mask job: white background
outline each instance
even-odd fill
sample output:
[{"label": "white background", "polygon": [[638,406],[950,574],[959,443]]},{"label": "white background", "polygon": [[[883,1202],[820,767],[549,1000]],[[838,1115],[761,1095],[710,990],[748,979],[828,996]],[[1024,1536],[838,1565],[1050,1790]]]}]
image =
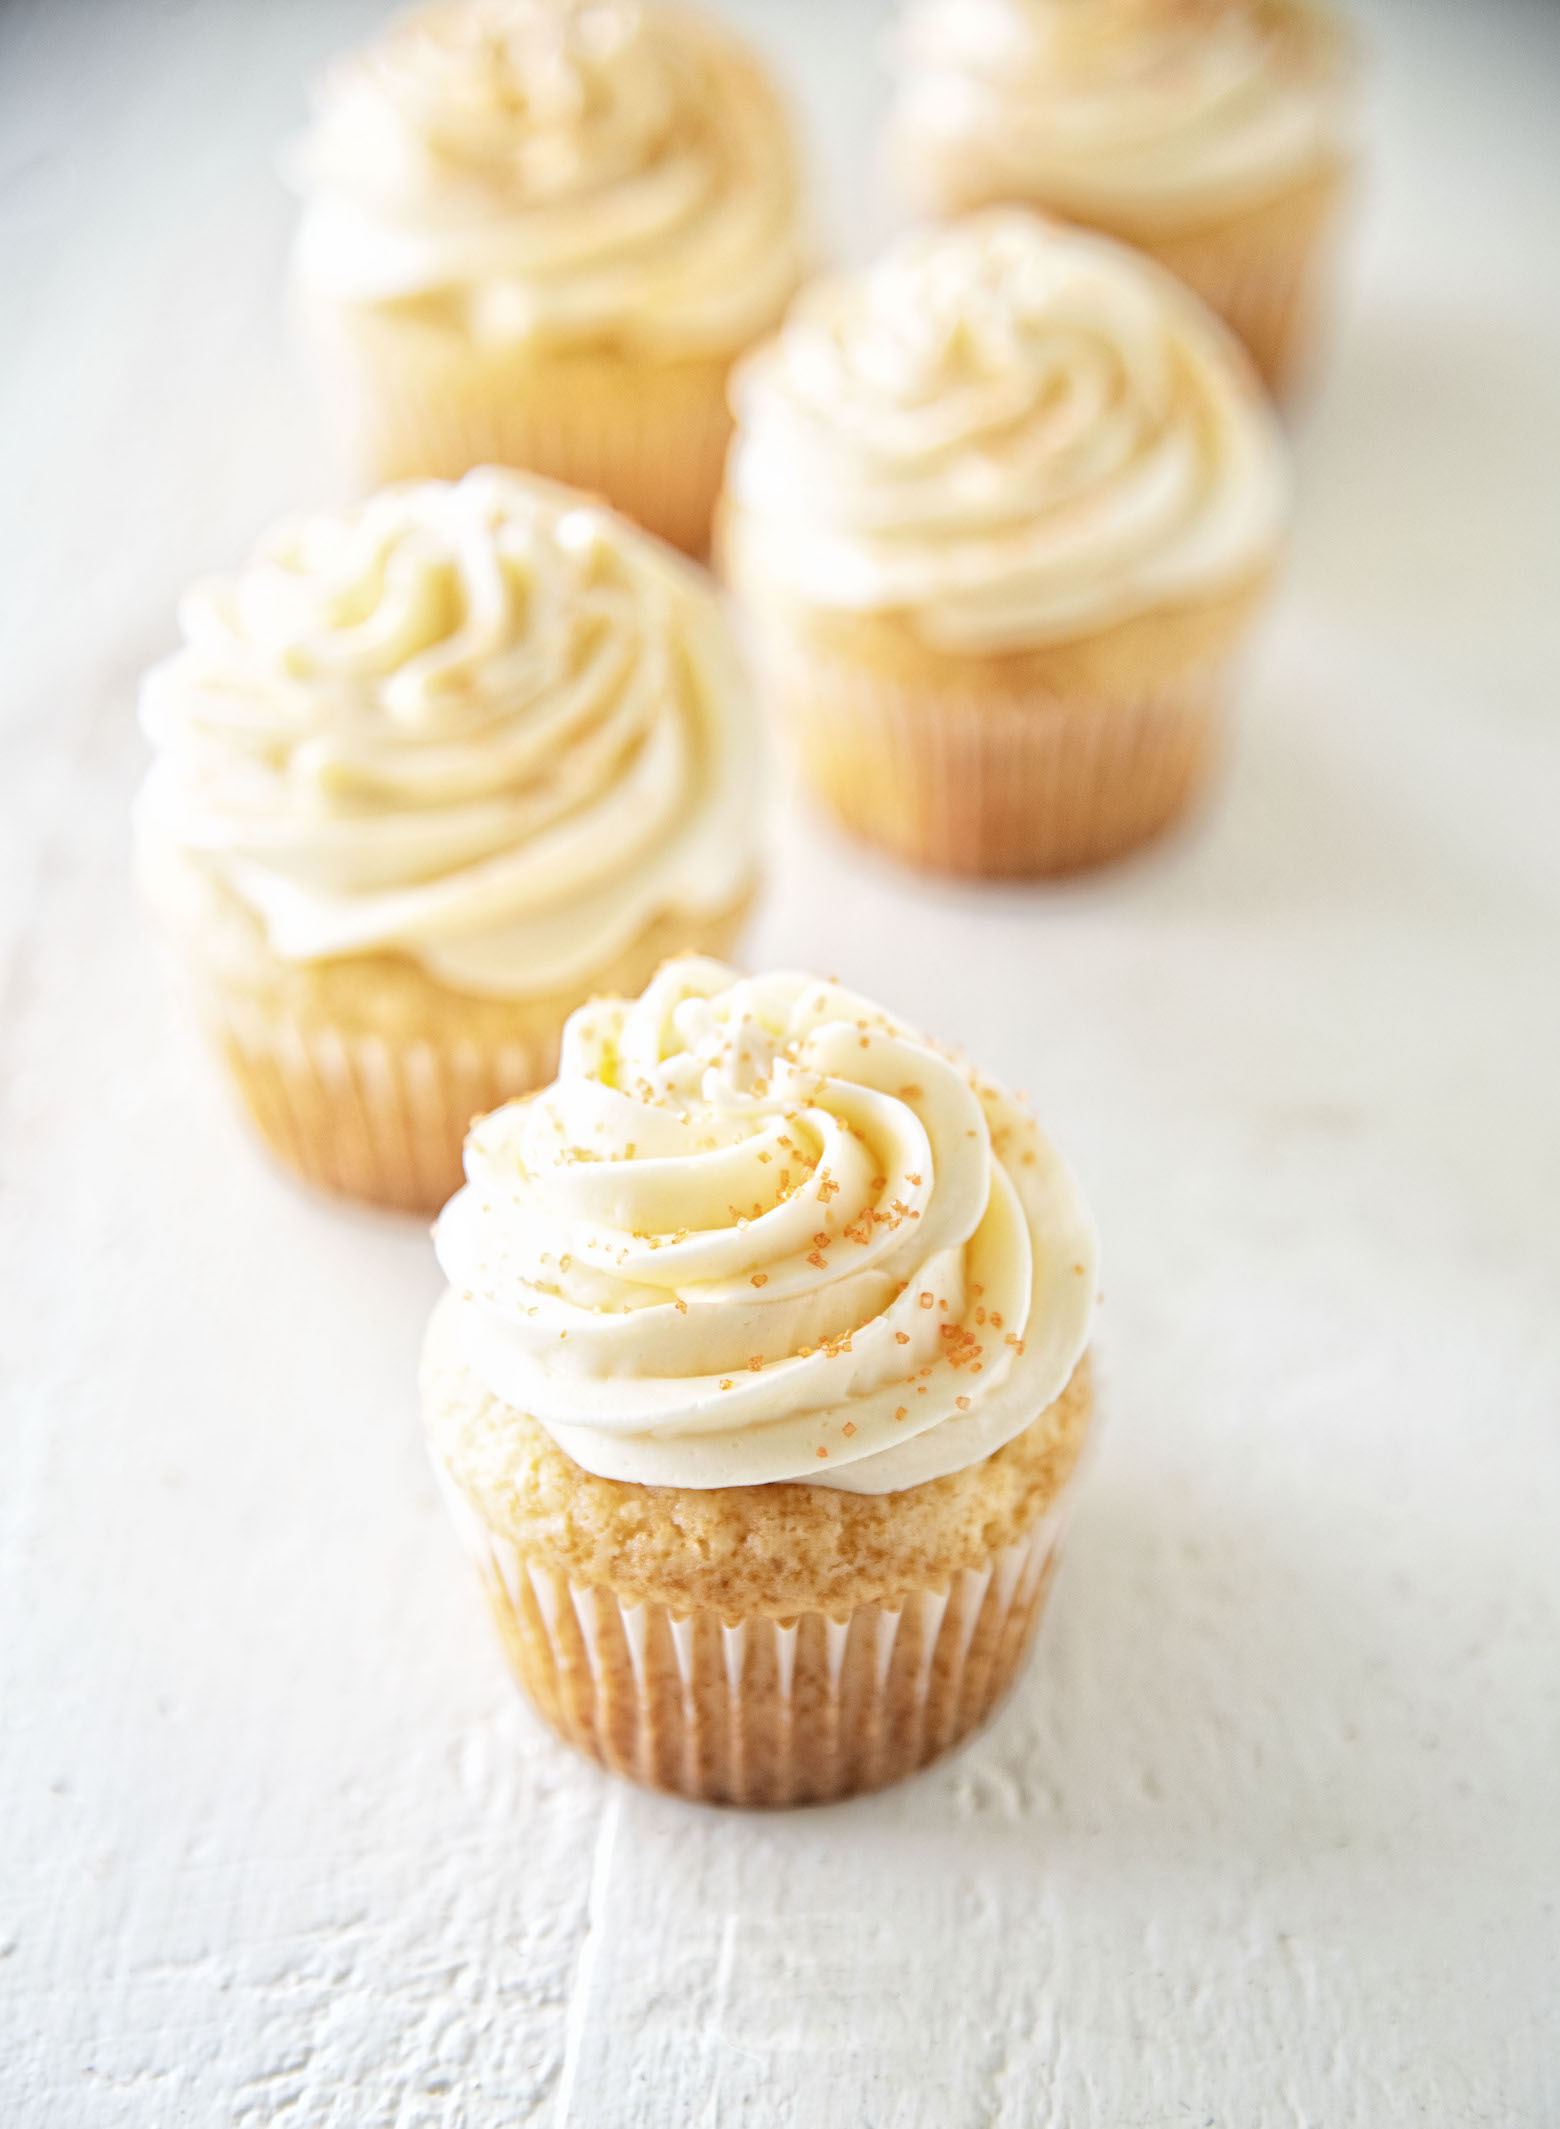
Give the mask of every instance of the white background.
[{"label": "white background", "polygon": [[[376,13],[350,0],[31,1],[0,14],[0,574],[4,1376],[0,1538],[0,2112],[4,2124],[558,2125],[558,2129],[793,2123],[805,2129],[1243,2129],[1560,2123],[1560,1123],[1560,504],[1560,10],[1428,1],[1373,10],[1372,162],[1332,368],[1297,437],[1301,495],[1294,569],[1253,666],[1225,788],[1196,828],[1119,871],[1059,888],[966,890],[901,877],[789,809],[748,958],[835,970],[1028,1089],[1082,1176],[1105,1236],[1104,1441],[1035,1661],[996,1725],[953,1762],[879,1800],[779,1818],[700,1811],[622,1788],[551,1742],[514,1695],[424,1469],[412,1378],[436,1271],[419,1225],[311,1200],[255,1155],[181,1027],[128,892],[126,804],[144,763],[132,698],[189,574],[234,563],[275,513],[341,492],[278,312],[290,212],[269,158],[301,113],[300,78]],[[876,6],[735,8],[778,57],[817,137],[821,222],[840,250],[871,241],[868,141],[883,101]]]}]

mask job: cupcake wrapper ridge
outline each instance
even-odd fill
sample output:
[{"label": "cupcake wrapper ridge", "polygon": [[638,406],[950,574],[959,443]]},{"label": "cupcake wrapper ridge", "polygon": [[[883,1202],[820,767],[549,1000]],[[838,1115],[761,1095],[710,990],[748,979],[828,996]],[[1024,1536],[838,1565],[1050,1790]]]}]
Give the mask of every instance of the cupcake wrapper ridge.
[{"label": "cupcake wrapper ridge", "polygon": [[403,1211],[434,1212],[461,1186],[463,1140],[474,1117],[547,1083],[557,1065],[558,1037],[534,1036],[487,1048],[466,1039],[446,1045],[424,1038],[402,1044],[329,1025],[302,1026],[245,1000],[209,998],[204,1018],[252,1121],[269,1149],[291,1170],[328,1190]]},{"label": "cupcake wrapper ridge", "polygon": [[706,552],[732,424],[724,393],[728,362],[656,363],[623,358],[607,367],[585,355],[576,370],[560,358],[539,371],[520,358],[401,335],[390,325],[360,335],[347,326],[327,324],[312,331],[354,461],[374,481],[458,477],[477,465],[496,464],[526,469],[595,495],[670,543],[698,557]]},{"label": "cupcake wrapper ridge", "polygon": [[1303,382],[1322,324],[1327,263],[1344,190],[1342,174],[1333,174],[1259,214],[1205,230],[1141,241],[1143,249],[1203,299],[1242,341],[1270,391],[1285,399]]},{"label": "cupcake wrapper ridge", "polygon": [[489,1528],[437,1462],[435,1467],[456,1529],[478,1570],[513,1668],[538,1712],[561,1738],[616,1774],[692,1801],[753,1807],[836,1801],[901,1780],[959,1744],[985,1720],[1014,1681],[1050,1589],[1065,1517],[1061,1503],[1017,1540],[937,1588],[907,1591],[884,1603],[857,1606],[841,1619],[812,1611],[787,1620],[760,1616],[729,1623],[712,1611],[675,1612],[654,1602],[628,1603],[607,1587],[573,1579]]},{"label": "cupcake wrapper ridge", "polygon": [[1222,676],[1204,669],[1124,703],[940,690],[932,699],[886,675],[817,661],[802,645],[768,645],[766,658],[776,702],[793,735],[807,780],[849,829],[909,862],[960,875],[1038,876],[1080,869],[1121,855],[1158,833],[1189,808],[1209,779],[1222,717]]},{"label": "cupcake wrapper ridge", "polygon": [[363,998],[347,991],[358,1018],[330,1010],[330,987],[299,1010],[265,976],[226,975],[194,954],[186,964],[197,1014],[262,1141],[284,1165],[317,1187],[394,1209],[431,1214],[463,1183],[462,1145],[473,1119],[552,1080],[566,1017],[590,996],[642,990],[662,961],[680,952],[728,953],[746,920],[754,891],[751,881],[725,910],[666,914],[574,991],[485,1011],[474,1021],[466,1001],[422,979],[405,1021],[393,1014],[379,1026],[362,1024]]}]

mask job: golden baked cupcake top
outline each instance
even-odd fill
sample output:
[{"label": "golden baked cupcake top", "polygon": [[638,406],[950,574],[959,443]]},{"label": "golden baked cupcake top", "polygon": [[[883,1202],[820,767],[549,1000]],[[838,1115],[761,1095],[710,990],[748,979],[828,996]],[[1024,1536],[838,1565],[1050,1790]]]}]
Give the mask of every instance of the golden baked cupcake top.
[{"label": "golden baked cupcake top", "polygon": [[482,468],[460,480],[391,487],[358,506],[280,526],[239,576],[197,583],[181,603],[182,648],[145,678],[141,719],[157,755],[138,806],[143,865],[154,898],[178,903],[212,875],[255,914],[276,956],[293,963],[388,951],[409,956],[453,989],[513,998],[589,979],[663,912],[720,910],[741,893],[750,875],[757,764],[754,714],[725,615],[704,573],[603,507],[534,476]]},{"label": "golden baked cupcake top", "polygon": [[467,1184],[440,1216],[435,1246],[450,1283],[429,1352],[458,1350],[467,1370],[502,1404],[539,1422],[575,1463],[605,1479],[698,1489],[796,1480],[866,1495],[897,1492],[977,1463],[1014,1438],[1063,1393],[1087,1345],[1098,1277],[1093,1226],[1065,1165],[1027,1112],[892,1017],[833,982],[790,973],[746,978],[714,960],[690,956],[667,963],[638,1001],[595,1000],[568,1021],[556,1084],[480,1119],[466,1143]]},{"label": "golden baked cupcake top", "polygon": [[314,126],[292,160],[307,201],[296,262],[304,286],[345,302],[418,304],[490,343],[625,343],[660,356],[731,353],[772,324],[802,272],[796,164],[786,115],[759,62],[722,30],[680,10],[625,0],[438,0],[397,20],[377,43],[340,61],[320,85]]},{"label": "golden baked cupcake top", "polygon": [[901,88],[892,135],[894,155],[912,192],[927,164],[936,166],[940,195],[965,199],[1031,198],[1083,219],[1126,220],[1143,233],[1243,208],[1325,169],[1344,153],[1350,113],[1348,48],[1335,21],[1306,0],[912,0],[900,38]]},{"label": "golden baked cupcake top", "polygon": [[1230,590],[1267,569],[1279,544],[1287,503],[1284,453],[1272,413],[1244,358],[1212,315],[1167,274],[1117,243],[1017,209],[997,209],[907,235],[867,271],[820,279],[799,296],[779,334],[740,363],[731,390],[739,428],[729,464],[726,541],[740,543],[743,577],[827,610],[903,613],[925,642],[954,651],[997,652],[1065,640],[1153,609]]}]

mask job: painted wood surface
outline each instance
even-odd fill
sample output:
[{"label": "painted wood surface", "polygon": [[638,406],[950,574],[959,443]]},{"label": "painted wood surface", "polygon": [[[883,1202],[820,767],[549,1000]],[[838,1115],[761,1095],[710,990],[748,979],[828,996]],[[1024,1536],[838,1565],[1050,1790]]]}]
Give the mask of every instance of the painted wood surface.
[{"label": "painted wood surface", "polygon": [[[251,1151],[184,1031],[128,891],[126,804],[144,763],[132,697],[188,575],[235,561],[271,516],[340,489],[279,315],[289,208],[270,159],[301,111],[300,78],[377,12],[352,0],[16,1],[0,17],[0,593],[4,709],[0,1049],[5,1414],[0,1460],[0,2123],[380,2129],[776,2124],[874,2129],[1364,2129],[1560,2122],[1560,1402],[1559,839],[1559,170],[1552,143],[1560,16],[1520,6],[1379,8],[1374,160],[1334,371],[1302,427],[1296,566],[1253,667],[1224,790],[1196,830],[1110,876],[1048,891],[955,889],[907,879],[844,848],[787,797],[750,958],[837,970],[1029,1090],[1083,1177],[1105,1233],[1104,1438],[1036,1658],[1008,1710],[960,1757],[880,1800],[787,1817],[701,1812],[619,1788],[551,1743],[511,1692],[423,1467],[412,1370],[436,1271],[417,1225],[310,1201]],[[777,54],[816,135],[824,236],[859,253],[883,220],[867,199],[882,8],[750,2],[736,11]]]}]

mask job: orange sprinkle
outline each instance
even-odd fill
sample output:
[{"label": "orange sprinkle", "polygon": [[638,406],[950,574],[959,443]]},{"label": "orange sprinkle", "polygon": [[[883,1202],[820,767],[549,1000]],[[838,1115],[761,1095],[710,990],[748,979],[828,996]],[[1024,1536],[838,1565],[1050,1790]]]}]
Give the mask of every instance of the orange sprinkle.
[{"label": "orange sprinkle", "polygon": [[908,1099],[913,1099],[921,1097],[925,1091],[919,1083],[908,1083],[901,1086],[898,1091],[901,1098]]},{"label": "orange sprinkle", "polygon": [[827,1248],[831,1239],[827,1231],[820,1231],[814,1235],[813,1240],[816,1248]]},{"label": "orange sprinkle", "polygon": [[819,1268],[827,1268],[827,1261],[820,1251],[815,1250],[808,1253],[807,1261]]},{"label": "orange sprinkle", "polygon": [[734,1387],[734,1381],[730,1378],[723,1378],[719,1383],[719,1390],[726,1391]]},{"label": "orange sprinkle", "polygon": [[854,1422],[847,1421],[842,1428],[843,1435],[847,1438],[852,1437],[857,1430]]},{"label": "orange sprinkle", "polygon": [[674,1297],[674,1307],[681,1313],[685,1315],[688,1313],[688,1306],[685,1300],[680,1297]]},{"label": "orange sprinkle", "polygon": [[933,1295],[927,1291],[922,1291],[918,1297],[919,1305],[924,1309],[930,1309],[933,1304]]},{"label": "orange sprinkle", "polygon": [[767,1151],[761,1150],[757,1156],[760,1163],[765,1164],[769,1164],[772,1159],[772,1155]]},{"label": "orange sprinkle", "polygon": [[1002,1329],[1004,1320],[1000,1311],[992,1310],[990,1320],[995,1328]]},{"label": "orange sprinkle", "polygon": [[884,1190],[887,1186],[887,1178],[883,1176],[877,1176],[870,1179],[869,1188],[875,1193]]},{"label": "orange sprinkle", "polygon": [[907,1172],[907,1181],[913,1186],[920,1187],[922,1180],[921,1175],[917,1173]]},{"label": "orange sprinkle", "polygon": [[971,1399],[966,1396],[958,1396],[955,1401],[957,1408],[962,1411],[966,1411],[970,1409]]},{"label": "orange sprinkle", "polygon": [[910,1342],[909,1334],[900,1330],[895,1333],[896,1342],[903,1345]]},{"label": "orange sprinkle", "polygon": [[902,1422],[908,1415],[908,1407],[900,1406],[896,1411],[894,1415],[896,1422]]},{"label": "orange sprinkle", "polygon": [[827,1458],[828,1452],[827,1447],[819,1446],[816,1451],[816,1456],[821,1459]]},{"label": "orange sprinkle", "polygon": [[750,1282],[756,1289],[764,1286],[767,1282],[767,1274],[761,1272],[753,1274]]},{"label": "orange sprinkle", "polygon": [[983,1325],[987,1319],[987,1313],[984,1307],[977,1307],[975,1314],[976,1322]]},{"label": "orange sprinkle", "polygon": [[762,1355],[754,1355],[749,1358],[747,1365],[750,1372],[760,1372],[763,1366],[763,1360]]}]

